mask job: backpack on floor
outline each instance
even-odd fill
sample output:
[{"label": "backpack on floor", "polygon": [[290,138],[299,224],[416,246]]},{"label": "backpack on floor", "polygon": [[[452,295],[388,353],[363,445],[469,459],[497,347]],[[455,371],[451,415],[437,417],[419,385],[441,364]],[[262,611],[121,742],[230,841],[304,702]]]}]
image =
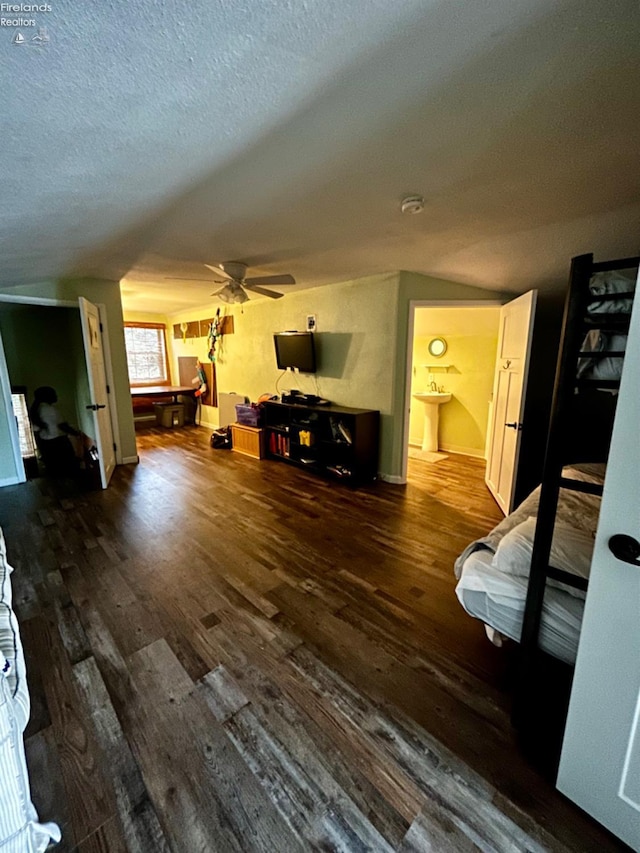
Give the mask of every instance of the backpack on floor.
[{"label": "backpack on floor", "polygon": [[232,445],[231,431],[230,427],[224,427],[214,431],[211,436],[210,443],[212,448],[217,449],[231,449]]}]

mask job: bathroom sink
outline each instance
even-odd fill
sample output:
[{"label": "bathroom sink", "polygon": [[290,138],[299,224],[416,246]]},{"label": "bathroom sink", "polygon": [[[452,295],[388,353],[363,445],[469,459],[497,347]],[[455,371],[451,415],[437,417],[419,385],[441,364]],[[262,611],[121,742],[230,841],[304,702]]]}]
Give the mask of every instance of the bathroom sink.
[{"label": "bathroom sink", "polygon": [[439,406],[449,402],[452,398],[452,393],[434,391],[414,392],[413,397],[424,404],[424,426],[422,446],[422,451],[429,451],[433,452],[438,450],[438,434]]},{"label": "bathroom sink", "polygon": [[452,397],[451,393],[428,391],[426,392],[418,392],[414,394],[414,398],[424,403],[440,405],[449,402]]}]

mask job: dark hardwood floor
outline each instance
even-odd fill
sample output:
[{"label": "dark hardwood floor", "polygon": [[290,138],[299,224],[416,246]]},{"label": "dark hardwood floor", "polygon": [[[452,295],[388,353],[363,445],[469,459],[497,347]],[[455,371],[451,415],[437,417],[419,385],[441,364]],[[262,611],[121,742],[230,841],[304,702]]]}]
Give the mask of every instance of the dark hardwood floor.
[{"label": "dark hardwood floor", "polygon": [[141,464],[117,469],[107,492],[82,493],[42,480],[0,490],[0,518],[14,572],[14,598],[23,633],[33,705],[26,741],[34,799],[43,818],[63,825],[63,851],[379,851],[612,851],[624,848],[555,791],[520,755],[509,723],[508,650],[491,647],[480,624],[466,615],[454,596],[453,560],[468,542],[490,529],[501,515],[484,487],[481,462],[454,456],[433,466],[412,460],[410,485],[402,487],[380,483],[355,491],[287,466],[210,449],[205,429],[151,430],[138,434]]}]

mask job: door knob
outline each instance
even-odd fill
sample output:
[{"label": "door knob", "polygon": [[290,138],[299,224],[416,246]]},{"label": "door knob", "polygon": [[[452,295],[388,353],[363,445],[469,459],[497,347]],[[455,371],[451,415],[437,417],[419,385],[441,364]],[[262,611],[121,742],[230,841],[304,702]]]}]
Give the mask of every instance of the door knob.
[{"label": "door knob", "polygon": [[522,424],[517,422],[513,422],[511,423],[505,423],[505,427],[512,428],[512,429],[521,430],[522,428]]},{"label": "door knob", "polygon": [[106,408],[106,404],[92,404],[85,407],[89,410],[96,411],[98,411],[97,410]]},{"label": "door knob", "polygon": [[634,538],[625,534],[618,534],[611,536],[608,542],[608,546],[613,555],[618,559],[636,566],[640,566],[640,543]]}]

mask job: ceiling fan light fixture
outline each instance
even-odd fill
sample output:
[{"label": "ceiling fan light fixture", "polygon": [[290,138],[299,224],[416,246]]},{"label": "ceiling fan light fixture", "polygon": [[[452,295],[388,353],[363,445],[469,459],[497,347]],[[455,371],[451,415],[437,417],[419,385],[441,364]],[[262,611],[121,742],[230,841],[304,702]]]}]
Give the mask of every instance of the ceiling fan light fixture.
[{"label": "ceiling fan light fixture", "polygon": [[249,300],[249,296],[246,291],[274,299],[281,298],[284,294],[267,289],[273,285],[292,285],[296,283],[294,277],[289,274],[280,274],[246,278],[247,264],[243,262],[234,261],[216,265],[205,264],[204,266],[217,276],[216,283],[226,282],[222,288],[211,295],[216,296],[223,302],[241,304]]},{"label": "ceiling fan light fixture", "polygon": [[217,294],[218,298],[225,303],[230,304],[236,303],[241,304],[248,301],[248,297],[242,288],[233,282],[230,282]]}]

